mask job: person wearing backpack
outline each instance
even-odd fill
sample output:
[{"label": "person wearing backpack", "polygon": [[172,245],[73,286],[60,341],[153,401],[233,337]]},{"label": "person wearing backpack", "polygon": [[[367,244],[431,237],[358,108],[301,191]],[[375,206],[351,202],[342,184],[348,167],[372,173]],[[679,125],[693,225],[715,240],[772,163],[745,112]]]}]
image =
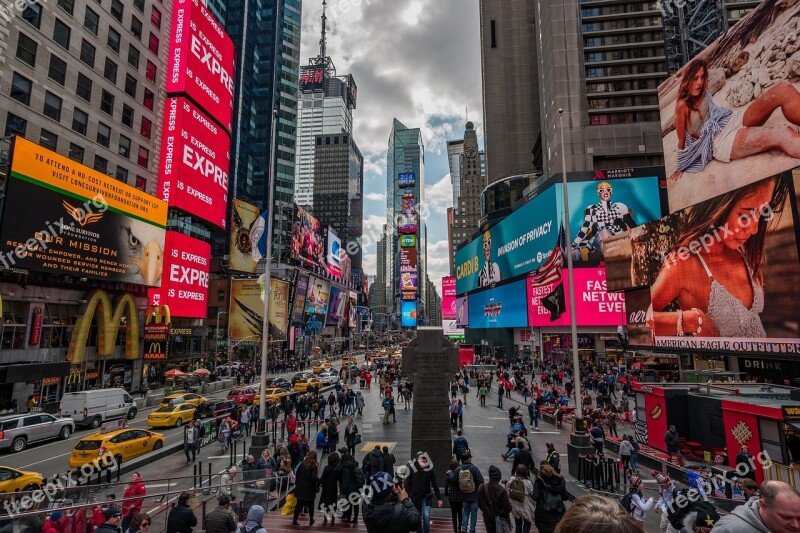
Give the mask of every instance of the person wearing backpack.
[{"label": "person wearing backpack", "polygon": [[535,465],[532,453],[525,448],[525,444],[521,441],[517,441],[517,451],[514,455],[512,467],[512,474],[516,472],[519,465],[523,465],[527,467],[529,471],[534,469]]},{"label": "person wearing backpack", "polygon": [[593,422],[592,427],[590,430],[590,435],[592,440],[592,444],[595,449],[595,454],[602,456],[604,444],[605,434],[602,428],[598,422]]},{"label": "person wearing backpack", "polygon": [[536,430],[538,430],[538,407],[536,398],[534,396],[528,404],[528,408],[530,420],[530,425]]},{"label": "person wearing backpack", "polygon": [[484,483],[484,479],[479,469],[471,463],[472,456],[469,450],[462,455],[462,464],[456,469],[448,472],[448,477],[452,482],[456,484],[457,489],[463,503],[462,518],[462,532],[466,530],[470,533],[475,533],[477,525],[477,489]]},{"label": "person wearing backpack", "polygon": [[620,502],[624,509],[631,514],[633,518],[643,524],[645,521],[646,513],[655,507],[655,500],[651,497],[644,501],[641,490],[642,480],[639,476],[633,476],[630,481],[630,487],[629,491]]},{"label": "person wearing backpack", "polygon": [[500,470],[492,464],[489,469],[489,483],[484,483],[478,490],[478,506],[481,510],[484,523],[488,533],[511,533],[510,515],[512,510],[509,494],[501,483],[502,475]]},{"label": "person wearing backpack", "polygon": [[533,487],[533,482],[529,479],[530,475],[529,469],[524,464],[517,467],[515,475],[510,478],[507,485],[507,488],[512,506],[512,515],[514,516],[516,533],[529,533],[533,524],[535,515],[535,508],[534,501],[532,497]]},{"label": "person wearing backpack", "polygon": [[540,533],[553,533],[558,523],[566,510],[564,501],[571,498],[566,489],[566,481],[549,464],[540,465],[539,474],[535,481],[531,496],[536,504],[534,519],[535,526]]},{"label": "person wearing backpack", "polygon": [[460,428],[457,433],[457,436],[454,440],[453,445],[452,452],[456,459],[460,460],[462,456],[469,448],[467,440],[463,435],[463,432]]}]

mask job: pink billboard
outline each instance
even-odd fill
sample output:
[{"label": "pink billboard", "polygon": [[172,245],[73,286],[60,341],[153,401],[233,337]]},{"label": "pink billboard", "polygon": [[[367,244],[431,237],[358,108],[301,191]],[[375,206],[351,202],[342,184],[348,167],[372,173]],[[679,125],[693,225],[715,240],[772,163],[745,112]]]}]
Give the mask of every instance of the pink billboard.
[{"label": "pink billboard", "polygon": [[169,305],[171,317],[196,318],[206,318],[208,299],[210,244],[174,231],[167,231],[165,250],[163,262],[162,284],[160,288],[148,290],[149,303],[156,306]]},{"label": "pink billboard", "polygon": [[222,228],[226,227],[226,211],[229,180],[228,171],[230,164],[230,137],[198,107],[185,97],[175,97],[166,99],[165,106],[158,195],[172,206],[177,207]]},{"label": "pink billboard", "polygon": [[[573,270],[576,287],[576,318],[578,326],[617,326],[626,324],[624,293],[606,292],[606,276],[604,268],[579,268]],[[528,313],[529,327],[566,326],[570,325],[570,313],[568,291],[569,286],[567,271],[564,269],[562,277],[565,291],[557,290],[561,281],[541,286],[534,286],[529,276],[527,285]]]},{"label": "pink billboard", "polygon": [[172,36],[169,67],[166,89],[168,93],[184,93],[199,105],[215,120],[229,132],[231,131],[233,98],[235,50],[233,43],[212,14],[200,0],[174,0],[172,21]]},{"label": "pink billboard", "polygon": [[448,276],[442,278],[442,320],[451,320],[456,318],[456,281],[455,277]]}]

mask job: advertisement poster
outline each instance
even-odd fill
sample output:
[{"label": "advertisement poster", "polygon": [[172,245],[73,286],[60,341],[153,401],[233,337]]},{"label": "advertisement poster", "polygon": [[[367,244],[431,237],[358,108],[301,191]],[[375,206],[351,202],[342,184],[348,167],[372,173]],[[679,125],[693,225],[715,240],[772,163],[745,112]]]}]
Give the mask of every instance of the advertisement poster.
[{"label": "advertisement poster", "polygon": [[233,100],[235,49],[233,43],[212,14],[200,0],[175,0],[173,5],[170,59],[166,88],[167,93],[185,93],[229,132],[231,132]]},{"label": "advertisement poster", "polygon": [[358,298],[357,293],[353,291],[349,291],[348,314],[349,322],[348,320],[348,325],[351,329],[357,327],[357,304]]},{"label": "advertisement poster", "polygon": [[415,301],[411,302],[407,301],[403,301],[401,304],[401,312],[402,316],[401,321],[401,327],[409,327],[413,328],[417,326],[417,305]]},{"label": "advertisement poster", "polygon": [[291,319],[293,324],[302,324],[304,319],[305,302],[308,288],[309,276],[298,272],[294,293],[294,299],[292,307],[292,314]]},{"label": "advertisement poster", "polygon": [[345,314],[348,300],[348,292],[332,285],[330,291],[330,299],[328,313],[326,320],[326,324],[330,325],[339,326],[340,325]]},{"label": "advertisement poster", "polygon": [[400,246],[403,248],[415,248],[417,243],[416,235],[401,235],[399,238]]},{"label": "advertisement poster", "polygon": [[137,189],[17,136],[14,141],[10,175],[7,185],[0,235],[0,267],[7,269],[19,268],[92,279],[156,287],[161,284],[167,209],[166,203]]},{"label": "advertisement poster", "polygon": [[415,173],[411,172],[406,173],[402,173],[398,174],[398,188],[402,189],[415,187],[416,183],[416,178]]},{"label": "advertisement poster", "polygon": [[332,227],[329,226],[327,232],[327,271],[332,275],[338,277],[342,277],[341,258],[342,249],[341,246],[341,240]]},{"label": "advertisement poster", "polygon": [[230,234],[229,257],[228,265],[231,270],[248,273],[255,273],[257,264],[252,258],[252,245],[249,234],[253,224],[258,218],[260,213],[258,207],[247,203],[239,199],[234,198],[232,204],[232,209]]},{"label": "advertisement poster", "polygon": [[413,272],[417,272],[417,252],[416,248],[401,248],[399,253],[400,255],[400,273]]},{"label": "advertisement poster", "polygon": [[455,320],[443,320],[443,332],[445,336],[452,338],[463,338],[465,333],[465,329],[458,327],[458,326]]},{"label": "advertisement poster", "polygon": [[310,269],[317,269],[321,272],[327,271],[327,263],[325,243],[320,222],[312,215],[300,207],[296,207],[293,229],[291,256],[303,266]]},{"label": "advertisement poster", "polygon": [[205,318],[207,313],[209,276],[211,249],[210,244],[174,231],[167,231],[166,250],[163,261],[162,282],[160,288],[148,290],[148,298],[152,306],[169,305],[171,317],[196,318]]},{"label": "advertisement poster", "polygon": [[324,324],[328,309],[330,290],[330,282],[313,277],[310,277],[305,305],[305,314],[306,320],[311,317]]},{"label": "advertisement poster", "polygon": [[628,267],[629,271],[613,272],[615,280],[629,279],[631,287],[650,286],[650,301],[647,309],[626,307],[626,314],[642,314],[656,346],[679,350],[719,350],[729,352],[756,352],[799,353],[800,343],[797,333],[800,323],[796,310],[800,304],[800,277],[796,231],[791,204],[797,201],[796,186],[789,171],[700,203],[631,232],[630,258],[608,263],[608,270]]},{"label": "advertisement poster", "polygon": [[405,272],[400,274],[401,280],[401,290],[405,292],[406,291],[410,291],[415,292],[418,287],[418,276],[416,272]]},{"label": "advertisement poster", "polygon": [[459,327],[469,327],[469,312],[468,297],[460,297],[456,299],[456,322]]},{"label": "advertisement poster", "polygon": [[497,328],[507,328],[524,327],[528,325],[526,298],[526,279],[509,284],[503,285],[487,290],[472,294],[469,298],[469,327],[474,329]]},{"label": "advertisement poster", "polygon": [[446,276],[442,278],[442,319],[445,320],[456,319],[456,284],[455,277]]},{"label": "advertisement poster", "polygon": [[167,98],[165,103],[159,179],[159,195],[172,206],[180,208],[221,228],[225,229],[229,179],[228,172],[230,165],[230,137],[199,108],[185,97]]},{"label": "advertisement poster", "polygon": [[800,101],[800,55],[795,37],[800,31],[800,4],[794,1],[764,1],[659,87],[659,101],[665,162],[671,213],[800,165],[800,116],[797,112]]},{"label": "advertisement poster", "polygon": [[[231,288],[231,315],[229,319],[229,335],[233,342],[240,341],[249,337],[256,339],[262,337],[263,328],[264,302],[261,297],[262,289],[257,279],[248,280],[233,280]],[[287,324],[288,284],[278,280],[271,280],[271,295],[269,317],[269,337],[274,340],[285,340]]]}]

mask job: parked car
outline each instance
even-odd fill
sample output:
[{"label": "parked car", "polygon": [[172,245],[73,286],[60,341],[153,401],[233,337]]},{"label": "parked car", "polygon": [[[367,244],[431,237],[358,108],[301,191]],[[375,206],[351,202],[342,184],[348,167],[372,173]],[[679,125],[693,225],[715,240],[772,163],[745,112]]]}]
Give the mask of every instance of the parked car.
[{"label": "parked car", "polygon": [[89,463],[107,453],[113,455],[119,463],[144,455],[162,448],[165,443],[164,434],[142,429],[128,427],[107,432],[99,432],[82,438],[72,450],[69,462],[69,468],[79,468],[85,464]]},{"label": "parked car", "polygon": [[240,408],[239,404],[232,400],[208,400],[199,406],[196,411],[196,415],[202,418],[215,418],[221,416],[233,416]]},{"label": "parked car", "polygon": [[332,370],[327,370],[321,373],[320,373],[318,377],[321,382],[326,385],[334,384],[339,381],[339,377],[337,372]]},{"label": "parked car", "polygon": [[77,392],[65,393],[60,402],[58,413],[63,417],[70,417],[77,426],[89,426],[95,430],[103,423],[108,420],[123,418],[130,420],[134,419],[138,411],[137,405],[131,396],[122,388],[110,388]]},{"label": "parked car", "polygon": [[309,387],[322,387],[322,382],[316,377],[311,377],[304,380],[296,382],[294,385],[294,391],[297,392],[303,393],[307,392]]},{"label": "parked car", "polygon": [[29,414],[13,415],[0,417],[0,449],[8,449],[13,453],[23,452],[29,444],[41,441],[59,438],[63,440],[68,438],[75,430],[75,422],[70,418],[58,418],[48,413],[27,413]]},{"label": "parked car", "polygon": [[238,404],[245,404],[249,405],[253,403],[254,398],[258,391],[252,388],[239,387],[233,389],[228,393],[227,398],[234,401]]},{"label": "parked car", "polygon": [[36,472],[20,470],[4,466],[0,466],[0,493],[7,494],[22,491],[27,492],[40,489],[44,483],[44,478],[42,474]]}]

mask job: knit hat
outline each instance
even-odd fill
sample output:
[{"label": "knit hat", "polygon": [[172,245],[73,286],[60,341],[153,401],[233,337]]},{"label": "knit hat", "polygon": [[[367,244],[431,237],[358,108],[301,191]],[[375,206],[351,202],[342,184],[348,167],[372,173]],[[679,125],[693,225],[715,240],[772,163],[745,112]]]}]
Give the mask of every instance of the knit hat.
[{"label": "knit hat", "polygon": [[667,486],[671,484],[671,480],[669,476],[666,474],[659,474],[655,479],[657,484],[661,486]]},{"label": "knit hat", "polygon": [[489,479],[490,481],[499,482],[502,478],[502,474],[500,470],[496,467],[493,464],[489,469]]},{"label": "knit hat", "polygon": [[50,515],[50,519],[53,521],[59,521],[63,516],[63,511],[57,510],[53,511]]},{"label": "knit hat", "polygon": [[378,496],[383,496],[392,491],[394,483],[392,475],[386,472],[378,472],[371,477],[371,486]]},{"label": "knit hat", "polygon": [[698,502],[696,515],[694,525],[696,527],[701,527],[712,528],[720,518],[720,516],[716,511],[713,506],[704,502]]},{"label": "knit hat", "polygon": [[122,515],[122,511],[119,507],[113,506],[109,506],[103,510],[103,514],[105,519],[107,520],[115,516]]},{"label": "knit hat", "polygon": [[630,486],[631,488],[635,488],[641,485],[642,481],[641,477],[637,476],[633,476],[630,480]]},{"label": "knit hat", "polygon": [[653,478],[655,478],[660,475],[661,475],[662,472],[660,470],[654,469],[650,471],[650,473]]}]

